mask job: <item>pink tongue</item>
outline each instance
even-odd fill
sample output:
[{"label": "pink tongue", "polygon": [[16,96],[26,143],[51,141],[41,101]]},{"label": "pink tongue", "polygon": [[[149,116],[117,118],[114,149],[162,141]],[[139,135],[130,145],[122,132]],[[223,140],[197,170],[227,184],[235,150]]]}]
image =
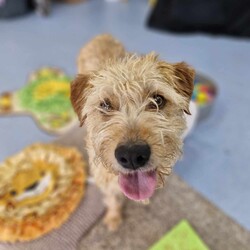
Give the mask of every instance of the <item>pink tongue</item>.
[{"label": "pink tongue", "polygon": [[133,200],[143,200],[148,198],[151,197],[154,192],[156,184],[156,171],[144,172],[139,171],[127,175],[119,173],[119,184],[122,191],[127,197]]}]

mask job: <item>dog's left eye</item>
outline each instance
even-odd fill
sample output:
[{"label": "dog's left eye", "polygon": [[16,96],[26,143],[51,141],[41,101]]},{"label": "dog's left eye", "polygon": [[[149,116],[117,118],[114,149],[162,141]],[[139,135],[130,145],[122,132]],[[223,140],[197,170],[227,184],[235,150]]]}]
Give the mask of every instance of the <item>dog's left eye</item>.
[{"label": "dog's left eye", "polygon": [[112,110],[112,106],[109,100],[105,99],[107,100],[102,101],[100,104],[100,108],[105,111],[111,111]]},{"label": "dog's left eye", "polygon": [[155,101],[153,102],[151,102],[148,106],[149,109],[157,109],[157,108],[161,109],[165,106],[166,102],[166,100],[163,96],[159,95],[155,95],[151,98]]}]

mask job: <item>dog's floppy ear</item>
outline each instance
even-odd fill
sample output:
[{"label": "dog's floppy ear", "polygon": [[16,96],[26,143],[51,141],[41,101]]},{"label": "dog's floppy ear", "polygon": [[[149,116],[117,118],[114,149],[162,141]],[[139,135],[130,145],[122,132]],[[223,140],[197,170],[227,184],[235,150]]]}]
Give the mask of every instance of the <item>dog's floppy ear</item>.
[{"label": "dog's floppy ear", "polygon": [[88,74],[80,74],[72,81],[71,86],[71,92],[70,97],[72,105],[77,115],[80,122],[80,126],[82,126],[85,120],[87,115],[84,115],[82,111],[86,101],[87,97],[87,93],[90,88],[89,79],[90,81],[90,75]]},{"label": "dog's floppy ear", "polygon": [[189,103],[191,99],[193,91],[194,85],[195,70],[189,66],[189,65],[184,62],[180,62],[182,63],[177,63],[173,65],[174,67],[175,76],[177,77],[176,86],[176,91],[180,94],[185,97],[188,102],[188,106],[185,108],[184,112],[190,115],[191,114],[189,110]]},{"label": "dog's floppy ear", "polygon": [[175,64],[170,64],[163,61],[160,61],[158,67],[166,82],[167,82],[172,85],[176,92],[180,94],[185,98],[186,102],[186,107],[184,108],[184,112],[188,114],[190,114],[189,107],[189,103],[191,99],[194,85],[193,80],[194,82],[195,71],[188,65],[184,62],[177,63]]}]

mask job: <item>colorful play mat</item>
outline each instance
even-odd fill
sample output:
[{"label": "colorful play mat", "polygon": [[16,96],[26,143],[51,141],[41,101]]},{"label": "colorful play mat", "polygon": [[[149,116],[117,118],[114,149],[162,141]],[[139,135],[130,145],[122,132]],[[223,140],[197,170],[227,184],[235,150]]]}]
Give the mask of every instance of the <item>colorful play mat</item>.
[{"label": "colorful play mat", "polygon": [[14,115],[18,114],[31,115],[42,129],[53,134],[61,134],[70,129],[76,122],[76,117],[72,108],[69,96],[70,96],[70,86],[71,78],[67,76],[64,72],[58,69],[48,67],[44,67],[32,73],[28,79],[27,84],[15,92],[7,92],[0,94],[0,115]]},{"label": "colorful play mat", "polygon": [[[0,116],[7,115],[30,115],[36,121],[40,128],[55,135],[60,135],[70,130],[75,125],[79,123],[70,102],[70,86],[71,78],[66,75],[62,70],[48,67],[44,67],[31,74],[26,85],[25,85],[20,89],[15,92],[7,92],[0,94]],[[199,116],[203,118],[209,114],[213,105],[217,92],[216,85],[208,78],[198,73],[195,79],[195,85],[192,99],[197,105],[199,109]]]},{"label": "colorful play mat", "polygon": [[85,164],[80,153],[74,148],[64,147],[52,144],[34,144],[23,150],[18,154],[10,157],[0,164],[0,240],[7,242],[21,242],[35,239],[59,227],[68,219],[70,215],[77,207],[84,193],[86,176],[85,168]]}]

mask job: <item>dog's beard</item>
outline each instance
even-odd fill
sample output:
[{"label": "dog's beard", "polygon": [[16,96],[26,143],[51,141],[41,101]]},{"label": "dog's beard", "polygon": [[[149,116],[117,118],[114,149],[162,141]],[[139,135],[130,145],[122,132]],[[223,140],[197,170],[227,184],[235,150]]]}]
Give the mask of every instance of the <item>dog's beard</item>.
[{"label": "dog's beard", "polygon": [[[182,145],[183,145],[181,137],[182,132],[185,128],[185,125],[182,120],[182,117],[175,117],[171,119],[167,119],[162,115],[157,115],[157,120],[153,114],[150,120],[145,120],[144,124],[150,123],[153,130],[150,129],[146,137],[140,137],[140,140],[145,141],[150,145],[152,154],[147,165],[137,170],[130,170],[122,168],[118,163],[114,156],[115,156],[114,151],[118,144],[127,140],[126,129],[119,119],[107,122],[92,134],[96,134],[100,135],[91,137],[92,146],[95,152],[94,163],[96,165],[105,167],[109,173],[112,173],[118,176],[118,181],[120,188],[124,195],[133,200],[146,200],[152,196],[156,188],[163,186],[166,176],[170,175],[173,166],[182,154]],[[123,135],[123,137],[118,137],[119,135]],[[148,117],[151,114],[147,114]],[[113,126],[114,122],[116,126]]]},{"label": "dog's beard", "polygon": [[128,170],[121,168],[114,157],[115,156],[108,158],[107,155],[112,155],[111,151],[115,151],[110,146],[110,142],[108,139],[103,141],[95,150],[94,165],[101,165],[106,168],[108,172],[114,174],[118,176],[118,182],[121,190],[125,196],[132,200],[138,201],[142,200],[146,200],[150,198],[154,193],[155,189],[159,188],[163,186],[166,178],[166,176],[170,175],[173,166],[176,162],[182,155],[182,141],[179,137],[172,133],[169,134],[164,136],[164,139],[160,138],[151,145],[152,149],[153,149],[152,158],[147,165],[140,169],[134,171]]},{"label": "dog's beard", "polygon": [[182,152],[183,142],[181,138],[176,136],[168,137],[167,141],[169,142],[165,143],[165,147],[171,147],[171,149],[165,151],[167,152],[163,153],[162,153],[160,149],[156,151],[156,158],[158,159],[157,170],[157,188],[159,188],[163,187],[165,183],[166,177],[170,175],[172,171],[173,167],[176,163],[182,156]]}]

